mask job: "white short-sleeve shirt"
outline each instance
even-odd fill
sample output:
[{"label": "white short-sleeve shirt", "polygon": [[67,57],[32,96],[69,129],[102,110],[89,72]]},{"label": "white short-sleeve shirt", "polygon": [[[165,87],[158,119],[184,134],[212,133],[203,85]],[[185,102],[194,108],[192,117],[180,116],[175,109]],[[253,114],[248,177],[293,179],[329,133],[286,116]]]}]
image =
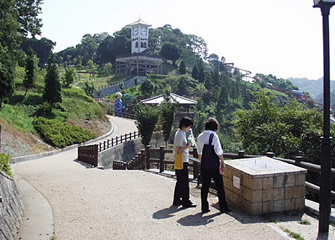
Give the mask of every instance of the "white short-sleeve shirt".
[{"label": "white short-sleeve shirt", "polygon": [[214,134],[212,141],[212,145],[214,145],[214,148],[215,152],[218,156],[223,154],[223,150],[218,136],[216,133],[216,132],[210,130],[206,130],[198,136],[197,146],[198,146],[197,150],[198,154],[202,154],[204,144],[209,144],[209,138],[212,133]]},{"label": "white short-sleeve shirt", "polygon": [[[186,133],[180,129],[178,129],[175,134],[174,139],[174,157],[176,153],[176,147],[184,147],[188,144],[187,143]],[[189,161],[189,148],[186,148],[182,153],[184,163],[188,163]]]}]

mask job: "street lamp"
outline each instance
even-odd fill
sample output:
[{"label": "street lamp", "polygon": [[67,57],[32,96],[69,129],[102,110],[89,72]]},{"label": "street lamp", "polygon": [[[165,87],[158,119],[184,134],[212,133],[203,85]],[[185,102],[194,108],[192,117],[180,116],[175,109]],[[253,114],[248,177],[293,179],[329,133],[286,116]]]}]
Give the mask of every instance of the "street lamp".
[{"label": "street lamp", "polygon": [[314,7],[320,8],[323,20],[323,46],[324,68],[324,106],[323,121],[324,119],[323,128],[322,146],[321,161],[321,169],[320,186],[319,209],[319,234],[328,234],[329,230],[329,220],[331,208],[331,187],[332,183],[331,172],[331,162],[332,158],[331,153],[331,143],[332,139],[330,136],[330,65],[329,61],[330,57],[329,50],[329,16],[330,8],[335,4],[335,0],[314,0]]}]

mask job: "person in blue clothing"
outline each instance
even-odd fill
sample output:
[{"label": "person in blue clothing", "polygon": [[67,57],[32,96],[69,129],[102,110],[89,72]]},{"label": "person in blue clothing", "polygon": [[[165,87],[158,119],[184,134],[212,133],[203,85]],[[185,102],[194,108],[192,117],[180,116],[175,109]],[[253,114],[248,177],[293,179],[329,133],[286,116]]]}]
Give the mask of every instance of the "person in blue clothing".
[{"label": "person in blue clothing", "polygon": [[175,170],[177,180],[174,193],[173,205],[177,206],[182,205],[184,208],[195,207],[197,206],[190,201],[189,190],[189,175],[188,171],[189,153],[189,149],[193,143],[187,141],[186,133],[189,132],[193,125],[193,121],[188,117],[184,117],[180,120],[179,129],[175,132],[174,143],[174,153],[178,152],[182,152],[183,162],[183,170]]},{"label": "person in blue clothing", "polygon": [[121,100],[122,96],[122,93],[118,92],[116,93],[117,99],[115,102],[115,115],[119,117],[122,117],[123,105],[122,98]]}]

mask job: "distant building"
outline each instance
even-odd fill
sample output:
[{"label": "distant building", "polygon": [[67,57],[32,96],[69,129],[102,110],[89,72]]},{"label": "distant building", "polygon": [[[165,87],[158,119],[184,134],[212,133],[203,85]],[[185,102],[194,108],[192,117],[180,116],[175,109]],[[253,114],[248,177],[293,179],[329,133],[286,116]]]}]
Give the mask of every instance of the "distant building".
[{"label": "distant building", "polygon": [[116,57],[116,75],[137,76],[144,76],[149,73],[156,74],[162,74],[162,65],[163,61],[161,57],[153,55],[148,46],[149,34],[149,28],[151,25],[139,19],[139,20],[126,26],[131,28],[131,53],[123,56]]}]

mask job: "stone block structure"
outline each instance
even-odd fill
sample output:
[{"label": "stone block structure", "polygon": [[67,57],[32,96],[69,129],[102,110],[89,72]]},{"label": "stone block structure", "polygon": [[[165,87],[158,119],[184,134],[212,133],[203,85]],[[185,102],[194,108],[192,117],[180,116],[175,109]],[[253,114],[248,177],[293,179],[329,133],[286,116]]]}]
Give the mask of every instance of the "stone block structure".
[{"label": "stone block structure", "polygon": [[143,144],[141,142],[141,138],[136,138],[138,139],[128,141],[117,145],[98,153],[98,165],[103,167],[105,169],[112,168],[113,166],[113,162],[115,161],[128,162],[139,152],[144,148]]},{"label": "stone block structure", "polygon": [[245,210],[254,215],[296,210],[300,210],[304,209],[305,177],[307,170],[299,167],[266,157],[230,160],[225,160],[226,169],[224,175],[224,180],[226,196],[227,200],[232,204]]},{"label": "stone block structure", "polygon": [[15,181],[10,177],[6,174],[0,170],[0,239],[6,239],[10,240],[15,239],[16,234],[21,222],[23,214],[23,208],[22,197],[17,188]]}]

